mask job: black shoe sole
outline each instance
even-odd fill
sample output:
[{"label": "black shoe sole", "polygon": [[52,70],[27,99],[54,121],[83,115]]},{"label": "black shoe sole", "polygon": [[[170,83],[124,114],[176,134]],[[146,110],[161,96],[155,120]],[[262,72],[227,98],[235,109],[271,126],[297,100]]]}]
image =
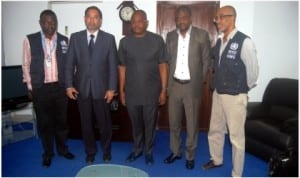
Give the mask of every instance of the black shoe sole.
[{"label": "black shoe sole", "polygon": [[180,160],[182,158],[178,156],[175,157],[171,159],[173,160],[169,159],[165,159],[164,162],[166,164],[170,164],[176,161],[176,160]]},{"label": "black shoe sole", "polygon": [[135,161],[136,159],[142,156],[142,153],[141,153],[137,155],[132,157],[128,157],[126,160],[127,163]]},{"label": "black shoe sole", "polygon": [[51,165],[51,159],[49,160],[43,160],[42,166],[46,168],[50,167]]}]

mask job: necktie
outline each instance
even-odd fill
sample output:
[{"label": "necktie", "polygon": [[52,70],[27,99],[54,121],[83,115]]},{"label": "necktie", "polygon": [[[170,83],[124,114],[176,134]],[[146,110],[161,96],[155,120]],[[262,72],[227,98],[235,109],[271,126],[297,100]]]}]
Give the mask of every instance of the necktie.
[{"label": "necktie", "polygon": [[90,55],[92,55],[94,46],[94,36],[92,33],[90,36],[89,47],[88,45],[89,49]]}]

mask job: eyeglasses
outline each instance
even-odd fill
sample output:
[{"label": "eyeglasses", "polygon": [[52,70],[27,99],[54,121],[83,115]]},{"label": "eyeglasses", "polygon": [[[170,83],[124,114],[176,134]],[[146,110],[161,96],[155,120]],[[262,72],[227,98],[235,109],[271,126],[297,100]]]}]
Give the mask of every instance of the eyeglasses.
[{"label": "eyeglasses", "polygon": [[223,20],[224,18],[233,16],[235,15],[229,14],[225,14],[227,15],[220,14],[222,15],[216,16],[215,15],[214,20],[215,22],[219,20]]}]

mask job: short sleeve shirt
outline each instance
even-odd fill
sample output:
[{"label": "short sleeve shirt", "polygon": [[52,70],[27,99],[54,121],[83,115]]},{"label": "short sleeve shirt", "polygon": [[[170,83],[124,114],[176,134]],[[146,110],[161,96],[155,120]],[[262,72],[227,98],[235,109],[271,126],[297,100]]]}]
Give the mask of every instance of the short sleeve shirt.
[{"label": "short sleeve shirt", "polygon": [[167,63],[167,52],[165,44],[161,36],[158,35],[151,32],[147,32],[145,36],[140,38],[135,37],[132,35],[127,36],[121,39],[118,52],[119,56],[119,64],[126,67],[125,82],[125,89],[126,105],[140,105],[157,104],[158,102],[159,95],[161,91],[161,81],[159,69],[159,63]]}]

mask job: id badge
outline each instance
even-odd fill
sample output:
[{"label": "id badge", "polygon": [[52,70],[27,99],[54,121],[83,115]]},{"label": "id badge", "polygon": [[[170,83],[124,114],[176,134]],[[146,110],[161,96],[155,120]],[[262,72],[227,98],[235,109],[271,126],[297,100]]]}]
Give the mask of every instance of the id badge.
[{"label": "id badge", "polygon": [[51,67],[52,61],[51,63],[51,58],[48,56],[46,60],[46,65],[47,67]]}]

